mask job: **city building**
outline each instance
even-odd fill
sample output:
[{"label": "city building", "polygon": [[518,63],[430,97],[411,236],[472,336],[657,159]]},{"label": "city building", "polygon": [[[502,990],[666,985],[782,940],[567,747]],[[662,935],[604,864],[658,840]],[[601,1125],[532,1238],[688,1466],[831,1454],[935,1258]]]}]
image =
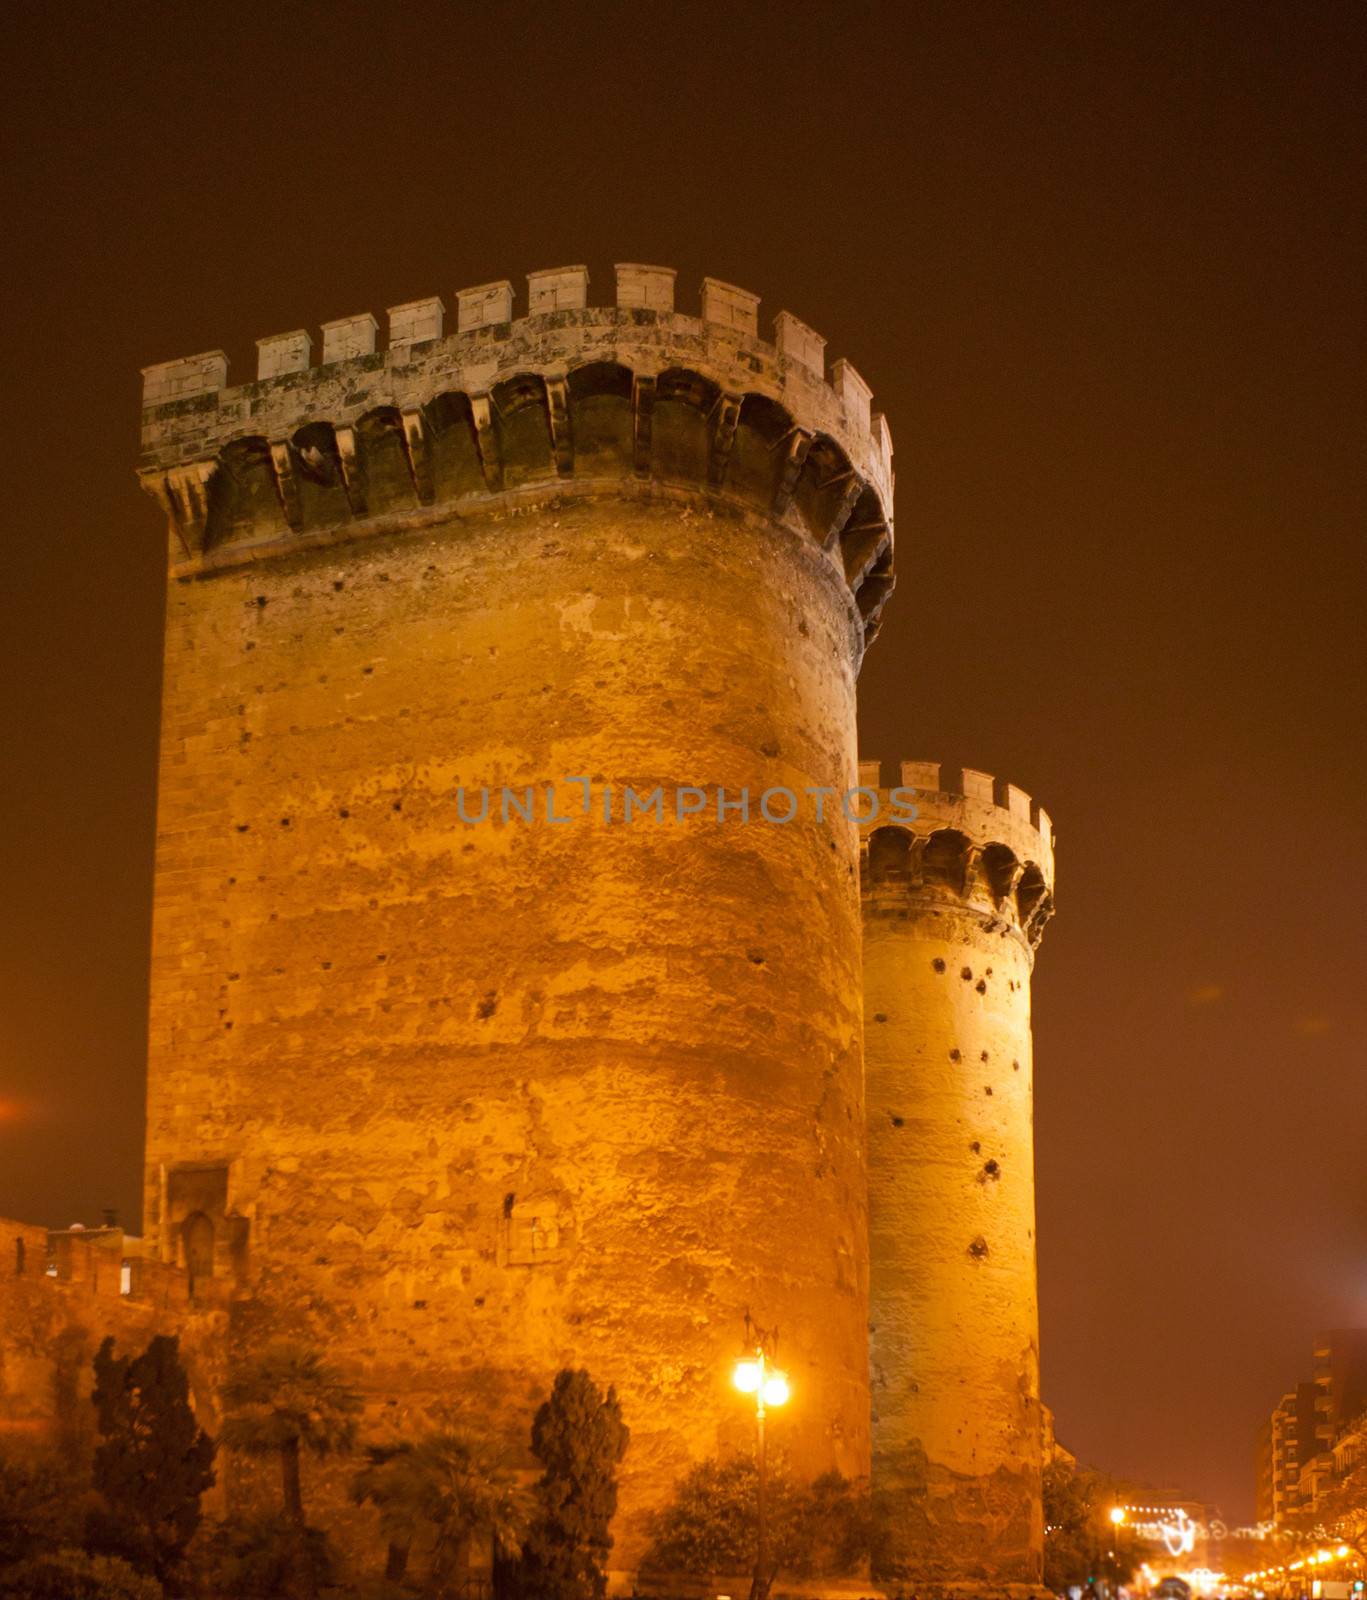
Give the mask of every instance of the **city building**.
[{"label": "city building", "polygon": [[1360,1457],[1362,1432],[1367,1412],[1367,1329],[1335,1329],[1318,1335],[1313,1346],[1314,1376],[1283,1396],[1260,1431],[1257,1452],[1257,1513],[1260,1522],[1281,1525],[1297,1513],[1315,1513],[1325,1492],[1354,1468]]},{"label": "city building", "polygon": [[1281,1398],[1260,1432],[1256,1515],[1260,1523],[1281,1523],[1300,1503],[1300,1478],[1305,1466],[1317,1453],[1316,1384],[1303,1381]]},{"label": "city building", "polygon": [[1337,1329],[1318,1335],[1314,1349],[1314,1375],[1316,1423],[1315,1436],[1318,1452],[1332,1452],[1335,1441],[1367,1411],[1367,1329]]}]

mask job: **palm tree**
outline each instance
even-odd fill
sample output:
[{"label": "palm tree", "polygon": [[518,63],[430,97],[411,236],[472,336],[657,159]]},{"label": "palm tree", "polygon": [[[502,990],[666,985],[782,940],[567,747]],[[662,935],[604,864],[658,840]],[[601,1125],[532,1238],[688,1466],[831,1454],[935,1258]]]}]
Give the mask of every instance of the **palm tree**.
[{"label": "palm tree", "polygon": [[295,1533],[302,1581],[306,1594],[314,1592],[311,1562],[305,1559],[305,1519],[300,1472],[301,1453],[305,1450],[320,1457],[349,1449],[354,1441],[361,1401],[317,1353],[301,1345],[278,1341],[241,1367],[222,1389],[222,1399],[226,1414],[219,1436],[221,1444],[254,1456],[278,1455],[281,1467],[284,1511]]},{"label": "palm tree", "polygon": [[352,1498],[358,1504],[374,1503],[379,1513],[381,1531],[388,1543],[385,1579],[397,1583],[405,1576],[411,1543],[425,1514],[426,1488],[422,1474],[414,1465],[414,1447],[410,1442],[387,1446],[375,1445],[368,1447],[369,1463],[355,1474],[351,1488]]},{"label": "palm tree", "polygon": [[519,1554],[533,1511],[531,1493],[517,1484],[516,1476],[467,1435],[451,1429],[436,1429],[411,1443],[371,1449],[371,1462],[355,1476],[352,1493],[358,1503],[373,1502],[380,1512],[382,1529],[389,1543],[386,1576],[397,1581],[405,1574],[409,1546],[420,1522],[427,1522],[435,1531],[431,1576],[434,1587],[439,1587],[463,1564],[470,1539],[483,1536],[502,1554]]},{"label": "palm tree", "polygon": [[532,1492],[519,1484],[514,1473],[458,1432],[440,1431],[420,1440],[415,1451],[416,1465],[429,1484],[428,1518],[438,1530],[433,1560],[434,1574],[442,1578],[465,1559],[468,1542],[476,1537],[485,1539],[500,1555],[518,1556],[535,1510]]}]

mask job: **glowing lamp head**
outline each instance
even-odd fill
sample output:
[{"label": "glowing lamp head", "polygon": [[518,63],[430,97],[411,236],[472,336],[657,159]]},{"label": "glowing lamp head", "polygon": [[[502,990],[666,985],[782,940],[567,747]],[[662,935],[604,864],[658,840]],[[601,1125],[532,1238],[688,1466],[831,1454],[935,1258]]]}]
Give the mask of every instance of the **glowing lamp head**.
[{"label": "glowing lamp head", "polygon": [[763,1398],[766,1405],[776,1407],[784,1405],[790,1397],[790,1389],[786,1377],[781,1373],[774,1372],[767,1376],[763,1386]]},{"label": "glowing lamp head", "polygon": [[747,1360],[737,1363],[733,1376],[735,1386],[741,1393],[752,1394],[759,1390],[762,1379],[760,1362]]},{"label": "glowing lamp head", "polygon": [[1118,1506],[1111,1508],[1109,1515],[1111,1522],[1117,1526],[1123,1524],[1126,1519],[1126,1513],[1123,1507]]}]

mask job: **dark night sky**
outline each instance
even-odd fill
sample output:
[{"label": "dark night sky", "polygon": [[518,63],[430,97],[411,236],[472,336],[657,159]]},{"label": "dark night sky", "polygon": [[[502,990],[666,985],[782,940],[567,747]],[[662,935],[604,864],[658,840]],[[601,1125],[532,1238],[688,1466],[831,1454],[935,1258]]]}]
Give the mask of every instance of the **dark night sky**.
[{"label": "dark night sky", "polygon": [[610,300],[614,260],[676,265],[684,310],[705,273],[747,286],[811,323],[872,382],[897,446],[900,590],[861,680],[863,753],[965,761],[1010,778],[1044,799],[1059,829],[1060,913],[1045,939],[1036,984],[1043,1381],[1064,1439],[1091,1461],[1251,1510],[1252,1439],[1261,1414],[1306,1367],[1317,1326],[1367,1322],[1367,1186],[1364,511],[1367,506],[1366,14],[1360,5],[942,4],[897,7],[275,4],[9,7],[3,219],[9,243],[3,660],[0,969],[0,1213],[53,1223],[137,1211],[164,541],[159,515],[134,484],[139,365],[222,345],[239,381],[254,375],[254,337],[496,278],[586,260],[595,300]]}]

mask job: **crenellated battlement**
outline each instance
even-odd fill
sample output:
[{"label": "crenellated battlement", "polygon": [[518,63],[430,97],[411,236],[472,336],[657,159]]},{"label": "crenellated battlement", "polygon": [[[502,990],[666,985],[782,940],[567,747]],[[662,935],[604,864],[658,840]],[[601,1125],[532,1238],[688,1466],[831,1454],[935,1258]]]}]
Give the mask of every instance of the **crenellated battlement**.
[{"label": "crenellated battlement", "polygon": [[[975,769],[962,768],[956,784],[945,784],[938,762],[901,761],[897,784],[885,788],[881,761],[859,762],[860,786],[877,794],[880,805],[861,822],[861,872],[866,912],[895,914],[907,892],[951,893],[1036,947],[1054,910],[1054,839],[1051,818],[1023,789]],[[906,820],[914,806],[915,819]]]},{"label": "crenellated battlement", "polygon": [[0,1278],[21,1280],[25,1285],[71,1298],[165,1308],[195,1304],[199,1307],[226,1304],[234,1286],[224,1278],[203,1277],[195,1284],[185,1267],[162,1261],[145,1252],[144,1240],[128,1236],[120,1227],[49,1229],[0,1217]]},{"label": "crenellated battlement", "polygon": [[892,443],[886,420],[871,409],[871,390],[848,360],[825,365],[825,340],[785,310],[774,319],[772,341],[758,336],[758,296],[713,278],[703,280],[698,316],[675,309],[675,273],[667,268],[620,264],[614,306],[589,305],[587,268],[575,266],[529,273],[526,314],[515,319],[513,284],[503,281],[456,291],[454,331],[447,332],[448,307],[437,296],[389,308],[386,349],[377,349],[379,323],[369,312],[325,323],[317,347],[306,329],[259,339],[256,381],[227,388],[227,357],[216,351],[144,368],[141,480],[168,513],[173,571],[180,575],[236,564],[300,545],[468,514],[537,494],[654,491],[676,483],[761,513],[805,534],[842,570],[870,639],[892,588]]}]

